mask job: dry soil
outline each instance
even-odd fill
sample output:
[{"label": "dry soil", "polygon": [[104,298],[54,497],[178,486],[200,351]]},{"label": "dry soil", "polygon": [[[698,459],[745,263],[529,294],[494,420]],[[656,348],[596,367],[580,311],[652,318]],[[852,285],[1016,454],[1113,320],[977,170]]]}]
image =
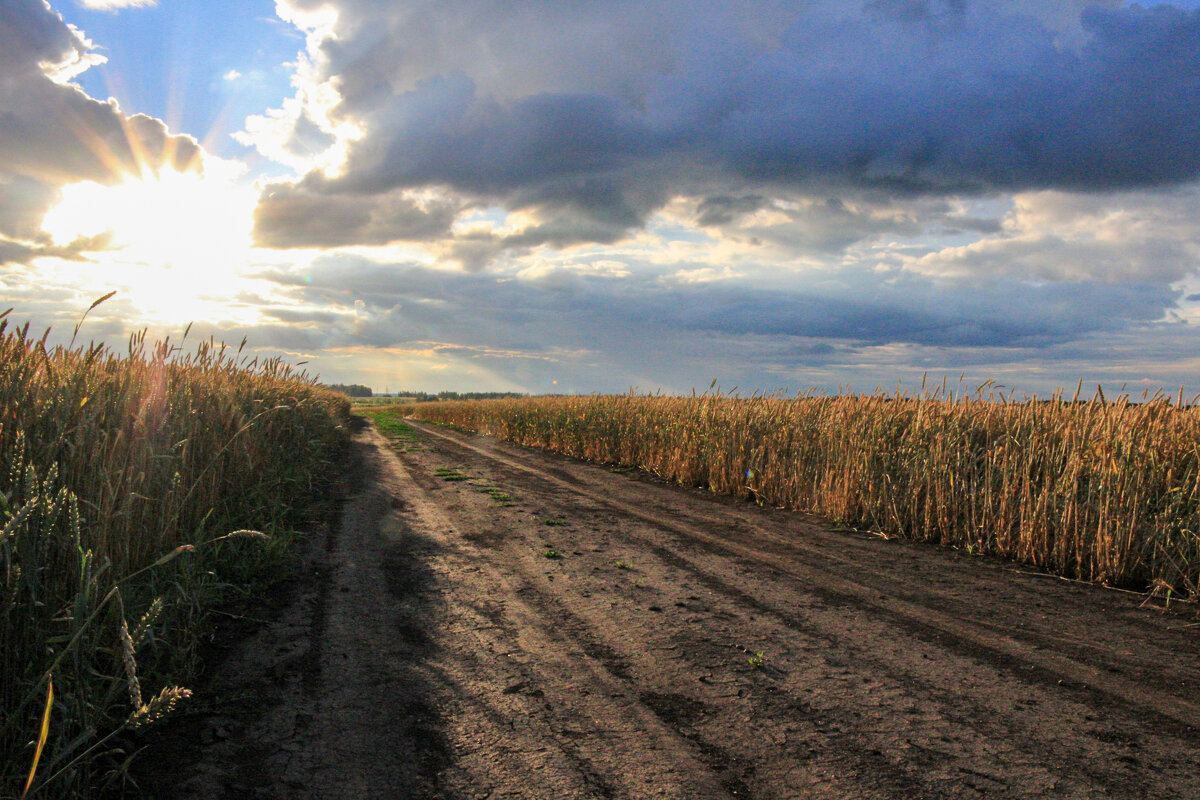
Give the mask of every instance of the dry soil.
[{"label": "dry soil", "polygon": [[358,433],[341,523],[311,540],[305,568],[269,620],[232,647],[198,695],[193,713],[149,741],[141,794],[166,798],[780,798],[1200,798],[1200,621],[1194,607],[1167,613],[1147,607],[1140,596],[1055,579],[1016,565],[835,528],[812,518],[668,485],[641,473],[611,469],[421,424],[417,443],[388,443],[371,428]]}]

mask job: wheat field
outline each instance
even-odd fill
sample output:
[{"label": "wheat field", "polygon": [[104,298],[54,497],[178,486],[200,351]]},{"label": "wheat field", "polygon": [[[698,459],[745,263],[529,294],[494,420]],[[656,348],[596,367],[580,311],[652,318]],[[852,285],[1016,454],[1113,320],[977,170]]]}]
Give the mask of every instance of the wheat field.
[{"label": "wheat field", "polygon": [[624,395],[411,404],[400,409],[414,418],[471,430],[597,462],[639,467],[676,482],[823,516],[844,525],[1018,560],[1072,578],[1153,591],[1163,597],[1196,600],[1200,593],[1200,411],[1181,397],[1107,398],[1099,391],[1090,399],[1012,400],[988,385],[972,392],[947,392],[944,386],[914,394],[742,398],[715,391],[691,397]]},{"label": "wheat field", "polygon": [[169,341],[147,344],[144,334],[133,336],[122,354],[101,345],[55,347],[0,318],[0,797],[88,797],[125,779],[124,770],[112,760],[114,736],[162,716],[189,692],[178,683],[187,676],[209,606],[277,565],[291,527],[304,521],[306,498],[315,494],[343,443],[349,408],[347,398],[322,390],[309,377],[277,360],[258,360],[208,340],[184,351]]}]

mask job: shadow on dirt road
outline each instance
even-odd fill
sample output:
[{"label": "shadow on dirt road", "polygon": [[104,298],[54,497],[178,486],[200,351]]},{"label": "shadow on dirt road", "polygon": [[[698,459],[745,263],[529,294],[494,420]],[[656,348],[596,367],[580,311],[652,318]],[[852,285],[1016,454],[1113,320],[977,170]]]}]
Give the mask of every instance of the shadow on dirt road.
[{"label": "shadow on dirt road", "polygon": [[827,798],[1200,798],[1200,633],[1195,612],[1163,613],[1139,606],[1141,598],[1054,579],[1012,564],[844,531],[808,518],[663,484],[638,473],[593,465],[419,424],[417,442],[385,442],[373,429],[360,432],[339,531],[311,541],[304,578],[295,582],[274,619],[228,653],[196,705],[206,712],[177,722],[151,753],[161,770],[145,782],[160,798],[470,798],[548,800],[596,798]]},{"label": "shadow on dirt road", "polygon": [[154,734],[141,760],[138,796],[167,798],[436,797],[438,778],[450,760],[450,746],[432,701],[437,674],[430,664],[439,647],[426,622],[436,617],[441,578],[429,568],[443,546],[430,537],[410,529],[399,512],[403,505],[376,440],[361,434],[353,444],[346,477],[347,495],[339,519],[306,542],[300,575],[279,588],[267,626],[226,626],[209,656],[216,659],[203,689],[185,713]]}]

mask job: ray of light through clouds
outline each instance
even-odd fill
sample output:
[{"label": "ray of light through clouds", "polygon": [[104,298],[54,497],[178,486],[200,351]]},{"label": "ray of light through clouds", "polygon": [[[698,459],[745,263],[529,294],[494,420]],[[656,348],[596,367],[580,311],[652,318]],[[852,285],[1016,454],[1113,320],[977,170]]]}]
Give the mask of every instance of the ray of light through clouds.
[{"label": "ray of light through clouds", "polygon": [[924,372],[1042,392],[1076,382],[1200,391],[1200,218],[1200,4],[1094,0],[653,0],[570,3],[559,0],[250,0],[244,3],[6,0],[0,7],[0,289],[17,317],[68,331],[92,298],[119,290],[88,324],[92,336],[113,338],[144,326],[177,334],[183,327],[306,360],[328,380],[394,388],[554,391],[690,390],[716,380],[746,389],[914,386]]}]

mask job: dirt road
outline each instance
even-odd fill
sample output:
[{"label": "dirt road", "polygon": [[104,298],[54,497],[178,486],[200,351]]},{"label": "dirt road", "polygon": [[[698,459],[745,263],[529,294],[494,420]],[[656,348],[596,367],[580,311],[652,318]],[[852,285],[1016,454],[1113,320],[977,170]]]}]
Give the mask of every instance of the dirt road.
[{"label": "dirt road", "polygon": [[307,574],[277,617],[227,658],[215,675],[212,713],[189,732],[188,755],[173,758],[169,774],[146,779],[146,794],[174,798],[825,798],[1200,798],[1200,626],[1197,617],[1138,608],[1141,598],[1037,575],[1013,565],[852,532],[838,532],[810,519],[439,428],[419,425],[418,444],[388,446],[372,429],[357,435],[357,466],[340,528],[314,543]]}]

